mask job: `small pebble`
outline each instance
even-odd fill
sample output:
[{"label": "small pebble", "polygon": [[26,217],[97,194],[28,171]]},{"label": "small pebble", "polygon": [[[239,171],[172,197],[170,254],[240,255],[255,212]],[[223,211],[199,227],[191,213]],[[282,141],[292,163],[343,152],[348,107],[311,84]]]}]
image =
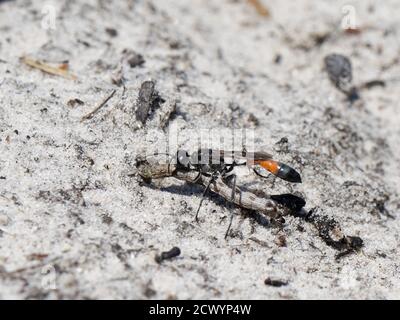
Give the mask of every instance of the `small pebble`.
[{"label": "small pebble", "polygon": [[272,279],[268,277],[264,282],[266,285],[275,287],[279,287],[288,285],[288,282],[286,281],[274,279]]},{"label": "small pebble", "polygon": [[0,225],[5,226],[7,226],[9,224],[10,220],[10,219],[6,214],[2,213],[0,213]]},{"label": "small pebble", "polygon": [[352,66],[349,58],[343,55],[337,54],[330,54],[325,57],[324,60],[326,70],[331,81],[338,89],[345,93],[349,93],[351,91],[352,75]]}]

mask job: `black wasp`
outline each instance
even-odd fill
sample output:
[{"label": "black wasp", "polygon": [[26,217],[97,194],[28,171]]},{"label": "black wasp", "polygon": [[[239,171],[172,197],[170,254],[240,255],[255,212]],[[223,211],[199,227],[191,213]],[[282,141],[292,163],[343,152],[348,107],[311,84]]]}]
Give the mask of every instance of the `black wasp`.
[{"label": "black wasp", "polygon": [[[203,175],[211,177],[203,192],[200,203],[196,212],[195,220],[198,221],[198,214],[205,196],[211,185],[219,176],[225,181],[230,181],[232,187],[231,202],[233,202],[236,190],[236,174],[231,173],[236,166],[245,166],[252,167],[254,172],[261,177],[266,177],[259,172],[260,167],[266,170],[276,176],[284,180],[295,183],[301,183],[301,178],[299,173],[294,169],[283,163],[273,160],[271,155],[265,152],[230,151],[214,149],[199,149],[191,154],[184,150],[177,150],[176,159],[177,170],[189,171],[192,170],[198,172],[197,181]],[[233,218],[233,212],[231,212],[229,225],[225,235],[227,236],[231,226]],[[232,161],[225,161],[229,158]]]}]

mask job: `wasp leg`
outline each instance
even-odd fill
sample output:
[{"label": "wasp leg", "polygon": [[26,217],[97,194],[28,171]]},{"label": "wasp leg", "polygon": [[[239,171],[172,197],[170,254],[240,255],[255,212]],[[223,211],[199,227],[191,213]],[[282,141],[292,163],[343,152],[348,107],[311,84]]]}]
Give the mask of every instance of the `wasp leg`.
[{"label": "wasp leg", "polygon": [[[218,176],[219,175],[215,173],[213,173],[211,178],[209,182],[203,192],[200,203],[196,212],[195,219],[196,222],[198,222],[198,217],[199,211],[201,207],[202,203],[204,200],[206,194],[209,189],[211,184],[214,183]],[[200,177],[199,175],[198,177]]]},{"label": "wasp leg", "polygon": [[240,165],[235,162],[237,161],[233,161],[233,163],[231,164],[227,164],[223,172],[223,175],[225,175],[233,170],[236,165]]},{"label": "wasp leg", "polygon": [[235,174],[228,176],[233,179],[232,190],[230,202],[230,219],[229,224],[224,237],[226,239],[229,233],[233,221],[234,213],[234,203],[236,188],[236,180],[237,176]]},{"label": "wasp leg", "polygon": [[197,183],[201,176],[201,172],[199,171],[197,176],[196,177],[193,181],[193,183]]}]

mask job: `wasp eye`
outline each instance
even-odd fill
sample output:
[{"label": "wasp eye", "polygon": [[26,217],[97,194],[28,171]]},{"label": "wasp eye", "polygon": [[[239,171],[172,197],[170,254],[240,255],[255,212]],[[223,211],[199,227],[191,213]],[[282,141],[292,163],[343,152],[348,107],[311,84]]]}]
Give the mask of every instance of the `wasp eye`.
[{"label": "wasp eye", "polygon": [[177,155],[177,160],[178,164],[186,168],[188,168],[190,163],[190,158],[188,152],[184,150],[178,150]]}]

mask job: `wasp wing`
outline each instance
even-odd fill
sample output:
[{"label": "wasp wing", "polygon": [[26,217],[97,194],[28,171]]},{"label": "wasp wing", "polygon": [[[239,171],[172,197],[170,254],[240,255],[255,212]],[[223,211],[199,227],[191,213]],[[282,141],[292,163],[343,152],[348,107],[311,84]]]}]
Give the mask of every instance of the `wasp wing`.
[{"label": "wasp wing", "polygon": [[265,160],[272,159],[272,155],[266,152],[260,151],[258,152],[247,152],[247,158],[253,159],[253,160],[257,161],[258,160]]}]

